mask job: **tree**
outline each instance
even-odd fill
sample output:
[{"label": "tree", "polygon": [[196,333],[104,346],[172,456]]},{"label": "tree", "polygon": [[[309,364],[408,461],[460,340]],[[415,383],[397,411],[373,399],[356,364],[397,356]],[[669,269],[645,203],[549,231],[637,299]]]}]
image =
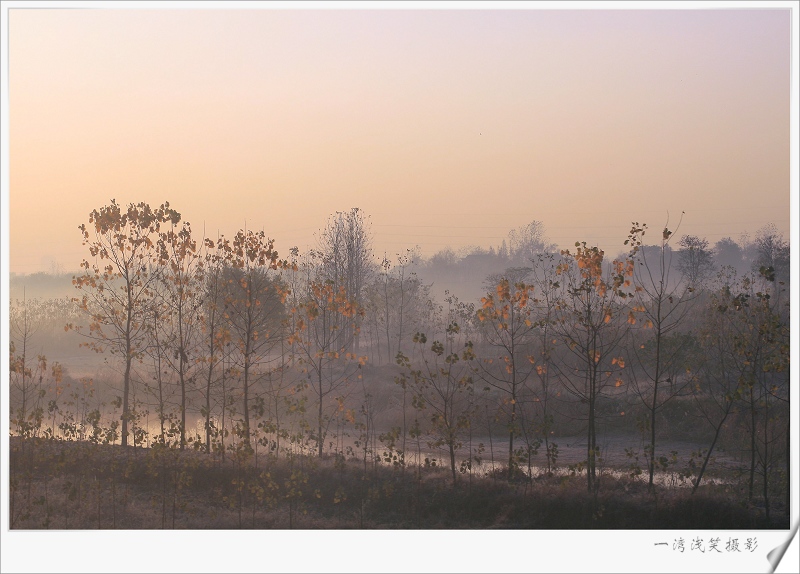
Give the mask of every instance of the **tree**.
[{"label": "tree", "polygon": [[[231,340],[230,330],[223,319],[225,300],[225,264],[223,258],[224,254],[216,250],[217,244],[206,238],[203,268],[203,286],[202,309],[199,317],[202,333],[202,343],[203,351],[199,352],[198,360],[203,366],[203,375],[205,379],[203,394],[204,403],[201,407],[201,413],[204,417],[205,441],[206,452],[211,452],[211,442],[214,432],[225,432],[223,428],[216,429],[212,421],[212,395],[217,382],[214,375],[218,373],[225,383],[226,370],[223,365]],[[220,245],[224,245],[224,239],[220,238]],[[225,407],[223,398],[223,412]]]},{"label": "tree", "polygon": [[[429,445],[433,448],[445,447],[448,453],[453,485],[457,483],[456,454],[461,447],[463,435],[469,428],[474,411],[473,362],[475,358],[472,341],[466,338],[459,321],[466,319],[464,305],[451,296],[448,301],[450,305],[444,335],[444,341],[434,340],[428,348],[428,337],[423,333],[416,333],[413,337],[413,348],[412,357],[397,353],[397,363],[404,369],[397,383],[412,390],[412,404],[417,410],[428,414],[432,439]],[[412,363],[413,358],[421,366],[415,369]]]},{"label": "tree", "polygon": [[427,264],[429,267],[436,268],[445,268],[454,266],[458,263],[459,257],[452,248],[446,247],[433,255],[428,259]]},{"label": "tree", "polygon": [[771,269],[775,279],[779,283],[785,283],[789,281],[790,263],[790,250],[789,245],[778,231],[774,224],[768,224],[760,230],[755,240],[756,258],[752,266],[754,271],[758,273],[761,268],[767,269]]},{"label": "tree", "polygon": [[154,302],[154,285],[161,272],[155,242],[163,224],[177,225],[182,217],[166,202],[155,210],[145,203],[131,204],[124,211],[113,199],[110,204],[90,213],[88,226],[84,224],[79,226],[83,239],[83,245],[87,246],[93,261],[84,259],[81,265],[84,274],[73,277],[73,285],[85,294],[75,300],[89,319],[88,331],[79,326],[72,326],[87,338],[84,345],[98,352],[109,350],[112,355],[119,355],[124,365],[121,428],[122,446],[128,445],[128,424],[131,414],[129,406],[133,362],[141,357],[147,342],[147,320]]},{"label": "tree", "polygon": [[[757,474],[761,476],[762,494],[767,520],[770,519],[770,481],[786,427],[787,413],[789,389],[789,344],[788,309],[781,309],[780,290],[774,288],[775,277],[769,270],[762,267],[759,275],[744,276],[729,304],[720,306],[719,311],[730,315],[728,331],[732,339],[730,360],[741,386],[740,397],[744,405],[747,416],[743,421],[749,438],[750,460],[748,488],[748,499],[753,500]],[[783,456],[788,456],[788,447]]]},{"label": "tree", "polygon": [[[293,310],[295,330],[290,336],[289,343],[294,346],[302,362],[309,370],[309,383],[318,401],[317,432],[316,438],[318,454],[322,458],[327,427],[325,413],[325,399],[348,383],[356,368],[366,362],[366,357],[360,357],[348,351],[348,347],[357,328],[357,318],[363,317],[363,311],[356,302],[348,297],[344,286],[336,287],[332,280],[321,282],[312,280],[300,302]],[[338,364],[340,369],[333,368]]]},{"label": "tree", "polygon": [[716,264],[719,268],[729,266],[736,270],[737,274],[745,273],[751,270],[753,262],[757,257],[755,243],[751,242],[747,233],[742,233],[737,242],[728,236],[718,241],[715,245],[713,251]]},{"label": "tree", "polygon": [[[751,274],[743,277],[721,277],[705,311],[701,338],[705,359],[695,392],[699,408],[714,430],[714,435],[694,482],[693,493],[698,489],[727,420],[739,418],[747,432],[742,437],[749,443],[750,459],[748,482],[748,500],[754,498],[757,473],[761,476],[764,507],[768,521],[770,516],[770,482],[775,469],[776,455],[781,452],[781,443],[785,437],[786,476],[788,477],[789,442],[787,409],[789,402],[789,342],[788,315],[769,292],[767,283],[775,280],[767,274],[757,277]],[[788,478],[785,485],[788,490]]]},{"label": "tree", "polygon": [[705,279],[713,274],[714,270],[714,260],[707,240],[693,235],[684,235],[679,242],[680,247],[678,268],[691,286],[695,287]]},{"label": "tree", "polygon": [[225,262],[223,290],[224,305],[223,315],[233,343],[238,353],[232,360],[241,376],[242,389],[243,421],[242,436],[249,450],[251,446],[251,391],[261,373],[256,372],[262,362],[268,359],[270,352],[278,345],[282,331],[282,323],[285,310],[283,306],[287,292],[277,276],[271,272],[289,266],[288,262],[280,260],[272,239],[267,239],[263,231],[257,232],[240,230],[231,241],[220,239],[217,247]]},{"label": "tree", "polygon": [[189,385],[195,381],[199,355],[200,315],[202,307],[203,258],[198,249],[197,241],[193,238],[189,222],[183,221],[179,229],[174,223],[166,232],[161,233],[157,244],[159,252],[159,263],[165,267],[159,275],[161,296],[164,312],[160,318],[168,328],[164,343],[171,352],[164,353],[164,358],[172,370],[177,374],[180,393],[180,450],[184,449],[187,443],[186,432],[187,392]]},{"label": "tree", "polygon": [[[360,308],[364,308],[366,297],[365,292],[375,269],[372,250],[372,239],[369,229],[369,221],[359,208],[353,208],[348,212],[338,212],[329,218],[326,228],[319,235],[319,247],[322,263],[319,269],[322,280],[332,282],[336,291],[343,288],[347,298],[355,302]],[[348,333],[353,338],[348,343],[348,349],[358,352],[359,339],[357,331]],[[357,325],[360,325],[360,316],[356,316]]]},{"label": "tree", "polygon": [[[542,222],[534,220],[527,224],[515,229],[511,230],[508,235],[508,257],[513,264],[520,265],[526,264],[532,260],[540,254],[551,252],[555,250],[555,245],[549,242],[545,235],[545,230]],[[501,253],[505,250],[501,246]]]},{"label": "tree", "polygon": [[741,246],[729,236],[718,241],[715,245],[713,250],[716,263],[719,268],[728,267],[739,270],[744,259],[744,254]]},{"label": "tree", "polygon": [[[568,351],[558,367],[560,377],[567,391],[587,405],[587,486],[590,492],[597,492],[596,466],[599,450],[597,442],[597,400],[607,391],[621,385],[619,374],[625,363],[621,345],[626,335],[628,324],[624,319],[625,300],[630,294],[633,261],[614,261],[608,270],[603,270],[604,252],[597,247],[591,247],[579,242],[574,253],[567,250],[561,251],[562,261],[556,268],[559,286],[557,306],[559,314],[553,325],[553,331],[566,346]],[[630,311],[628,321],[634,320]]]},{"label": "tree", "polygon": [[742,366],[742,362],[734,347],[734,338],[731,331],[736,327],[731,323],[734,314],[727,312],[740,304],[726,283],[712,293],[703,313],[703,326],[699,333],[704,359],[696,381],[692,388],[695,399],[702,416],[714,430],[714,435],[693,483],[693,493],[698,489],[725,424],[743,393],[743,381],[740,375]]},{"label": "tree", "polygon": [[169,386],[171,382],[169,377],[170,372],[166,367],[168,351],[166,342],[168,337],[167,333],[170,328],[167,318],[168,313],[166,302],[159,296],[154,302],[150,309],[151,316],[147,317],[148,329],[148,343],[144,351],[151,358],[153,363],[152,372],[153,386],[148,382],[143,383],[146,391],[154,396],[157,401],[157,406],[159,421],[159,434],[158,441],[163,445],[167,445],[167,434],[166,421],[170,420],[169,436],[173,436],[177,432],[180,438],[181,433],[180,428],[175,429],[174,418],[174,412],[167,412],[167,405],[171,395]]},{"label": "tree", "polygon": [[680,326],[692,310],[695,300],[695,286],[703,274],[696,266],[708,258],[700,240],[685,235],[680,244],[693,255],[687,260],[681,253],[682,280],[677,283],[670,281],[671,259],[672,252],[667,248],[674,234],[665,226],[661,235],[658,257],[649,259],[640,255],[647,226],[634,223],[626,243],[631,246],[630,258],[634,261],[634,310],[640,312],[644,328],[632,332],[631,353],[636,359],[642,378],[637,377],[635,370],[629,371],[634,382],[635,392],[648,412],[649,442],[645,449],[648,462],[649,477],[648,486],[653,489],[656,460],[656,450],[657,414],[669,401],[683,392],[691,380],[688,376],[678,382],[679,370],[693,341],[691,337],[678,337]]},{"label": "tree", "polygon": [[521,280],[527,273],[528,269],[510,269],[506,276],[496,279],[495,284],[495,293],[488,293],[481,301],[483,306],[477,313],[477,317],[483,327],[483,332],[489,345],[497,350],[500,354],[478,362],[482,379],[491,387],[507,395],[502,405],[507,408],[509,440],[508,461],[508,480],[512,480],[515,468],[514,438],[520,434],[520,423],[517,419],[524,385],[534,367],[535,359],[530,353],[529,346],[534,325],[532,320],[533,294],[533,286],[525,283]]},{"label": "tree", "polygon": [[[51,363],[49,371],[47,357],[41,352],[33,354],[34,337],[45,319],[48,308],[40,299],[28,300],[23,295],[23,299],[10,306],[9,313],[10,354],[9,361],[9,396],[11,421],[20,436],[30,437],[39,435],[44,415],[43,399],[49,394],[55,395],[56,399],[62,390],[61,385],[63,370],[61,364],[57,362]],[[52,436],[55,431],[55,424],[47,432]],[[55,401],[50,400],[50,412],[54,409]]]},{"label": "tree", "polygon": [[532,261],[531,282],[539,292],[533,302],[536,328],[534,335],[536,342],[532,357],[537,358],[535,372],[540,384],[540,391],[534,393],[534,401],[541,407],[541,430],[545,444],[548,473],[552,471],[558,456],[558,445],[550,440],[550,430],[555,419],[550,411],[552,364],[557,341],[552,337],[558,316],[558,297],[560,286],[558,279],[556,256],[552,254],[541,254]]},{"label": "tree", "polygon": [[398,255],[395,265],[386,257],[382,260],[379,273],[368,289],[368,303],[366,307],[367,316],[372,319],[376,336],[373,344],[378,353],[378,363],[385,346],[387,362],[391,362],[398,351],[402,352],[408,333],[423,329],[423,318],[432,314],[430,286],[423,284],[412,269],[415,262],[413,253],[409,250],[405,255]]}]

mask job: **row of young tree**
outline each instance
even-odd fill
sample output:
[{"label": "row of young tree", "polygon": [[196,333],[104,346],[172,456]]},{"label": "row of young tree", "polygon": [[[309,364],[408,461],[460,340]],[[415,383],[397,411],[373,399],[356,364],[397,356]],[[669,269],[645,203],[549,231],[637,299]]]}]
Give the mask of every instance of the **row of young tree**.
[{"label": "row of young tree", "polygon": [[[749,455],[748,496],[752,499],[758,486],[767,509],[776,488],[788,493],[789,318],[786,279],[787,244],[775,233],[760,256],[758,269],[743,275],[726,266],[712,278],[703,241],[683,237],[680,251],[672,251],[673,232],[664,227],[655,245],[644,245],[647,226],[634,223],[626,241],[629,251],[610,263],[601,249],[582,243],[558,253],[530,252],[526,263],[487,278],[486,293],[477,307],[450,296],[439,306],[413,271],[412,254],[374,264],[367,218],[357,209],[333,215],[319,235],[319,249],[303,254],[294,249],[282,260],[265,233],[242,229],[232,238],[195,238],[189,225],[167,203],[155,209],[143,203],[122,207],[112,201],[79,227],[90,256],[73,282],[81,295],[74,299],[81,316],[66,326],[82,335],[86,347],[118,358],[122,378],[119,397],[112,402],[120,418],[101,431],[101,412],[87,401],[87,380],[71,401],[83,407],[83,417],[62,417],[61,435],[141,445],[149,432],[155,443],[222,453],[230,449],[252,453],[261,445],[275,453],[311,443],[317,455],[362,451],[365,466],[381,458],[404,469],[414,444],[420,461],[421,444],[443,451],[454,483],[481,458],[484,446],[472,443],[498,427],[507,438],[506,470],[509,481],[542,449],[547,473],[557,465],[556,422],[566,418],[585,433],[587,489],[598,491],[599,433],[618,412],[607,405],[630,405],[639,411],[648,483],[653,488],[656,472],[671,463],[656,451],[662,425],[679,423],[662,415],[672,403],[690,400],[703,420],[691,423],[711,430],[711,444],[698,455],[693,481],[698,489],[724,429],[734,418],[747,430]],[[20,347],[11,344],[13,423],[20,434],[38,433],[48,417],[54,422],[44,431],[55,436],[61,369],[52,365],[47,389],[46,358],[31,362],[26,344],[30,328],[26,306],[14,318]],[[378,381],[375,373],[391,377],[397,388],[396,424],[376,428]],[[151,407],[157,416],[156,431],[141,420]],[[343,427],[352,428],[358,440],[345,446]],[[367,370],[374,364],[395,365],[383,371]],[[50,387],[57,397],[44,402]]]},{"label": "row of young tree", "polygon": [[[511,230],[498,247],[488,247],[470,246],[457,251],[448,247],[426,258],[418,257],[417,271],[426,281],[434,283],[437,294],[441,295],[444,289],[449,289],[463,300],[478,300],[481,296],[481,282],[484,277],[500,273],[511,267],[529,267],[531,259],[542,253],[558,253],[558,248],[547,239],[544,225],[539,221],[533,221],[528,224]],[[675,268],[674,281],[685,274],[689,280],[709,280],[724,269],[732,269],[742,276],[763,266],[774,268],[780,280],[788,281],[789,267],[789,252],[788,245],[772,223],[756,231],[754,236],[744,233],[736,239],[726,236],[712,244],[706,238],[695,235],[684,235],[670,242],[666,249],[672,256],[672,262]],[[642,249],[658,251],[659,246],[651,245]],[[625,258],[626,252],[616,253],[616,258]]]}]

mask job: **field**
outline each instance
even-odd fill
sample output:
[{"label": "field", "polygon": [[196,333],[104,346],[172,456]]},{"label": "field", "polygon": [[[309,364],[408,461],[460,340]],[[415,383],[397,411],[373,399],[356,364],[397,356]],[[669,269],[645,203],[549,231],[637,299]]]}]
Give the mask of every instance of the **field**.
[{"label": "field", "polygon": [[735,482],[706,483],[692,495],[691,489],[661,485],[649,492],[646,481],[609,471],[601,472],[596,492],[590,493],[580,470],[545,473],[530,479],[522,473],[513,481],[506,480],[506,471],[463,472],[454,486],[446,469],[428,466],[393,466],[337,457],[292,456],[279,458],[269,455],[256,458],[243,449],[222,456],[160,447],[142,448],[65,441],[10,437],[10,525],[12,529],[546,529],[748,529],[789,527],[785,509],[775,504],[769,525],[761,508],[744,502],[742,488]]}]

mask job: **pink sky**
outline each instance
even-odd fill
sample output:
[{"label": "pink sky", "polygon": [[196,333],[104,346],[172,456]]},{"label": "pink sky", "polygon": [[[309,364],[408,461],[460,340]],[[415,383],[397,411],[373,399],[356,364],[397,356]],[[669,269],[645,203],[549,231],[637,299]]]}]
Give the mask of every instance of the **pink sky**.
[{"label": "pink sky", "polygon": [[418,244],[426,257],[446,246],[498,245],[511,229],[535,220],[543,221],[550,239],[564,248],[584,240],[617,254],[633,220],[657,229],[686,212],[679,234],[698,234],[713,242],[773,223],[790,239],[790,15],[787,9],[646,10],[80,10],[12,9],[10,13],[10,272],[75,271],[85,255],[77,228],[93,210],[111,202],[170,202],[198,232],[231,234],[241,227],[264,229],[283,255],[294,245],[307,249],[330,214],[360,206],[371,218],[376,253],[392,255]]},{"label": "pink sky", "polygon": [[[305,250],[330,214],[359,206],[371,217],[376,253],[393,255],[417,244],[426,257],[447,246],[498,245],[511,228],[542,220],[551,240],[565,248],[584,240],[617,254],[633,221],[646,222],[655,230],[686,212],[679,234],[697,234],[713,242],[773,223],[790,239],[790,194],[797,199],[797,148],[790,153],[790,81],[797,91],[797,2],[736,4],[723,2],[653,3],[625,2],[608,11],[604,2],[555,4],[569,10],[546,10],[518,1],[519,10],[454,10],[463,4],[446,2],[443,10],[264,9],[261,2],[246,3],[247,10],[188,10],[189,2],[173,3],[180,9],[124,10],[112,2],[91,3],[99,9],[31,9],[22,3],[3,2],[4,73],[8,66],[8,122],[4,122],[3,218],[3,298],[8,296],[7,272],[75,271],[86,254],[78,230],[91,211],[111,202],[170,202],[198,232],[234,234],[242,225],[265,230],[283,255],[295,244]],[[6,540],[2,557],[12,570],[57,568],[77,552],[113,569],[145,570],[156,563],[179,570],[222,571],[230,567],[231,552],[193,552],[197,547],[266,548],[252,554],[253,570],[325,570],[345,548],[354,572],[387,568],[492,571],[515,559],[518,571],[559,569],[561,552],[568,552],[589,571],[637,572],[650,563],[667,570],[705,569],[716,557],[662,552],[652,543],[673,538],[673,533],[596,531],[589,538],[539,531],[438,532],[432,545],[430,532],[358,532],[324,532],[324,537],[273,530],[265,547],[263,532],[211,533],[146,531],[49,536],[45,553],[38,536]],[[784,540],[785,532],[758,531],[759,553],[731,556],[725,568],[745,572],[765,568],[764,554]],[[498,547],[529,550],[499,555]]]}]

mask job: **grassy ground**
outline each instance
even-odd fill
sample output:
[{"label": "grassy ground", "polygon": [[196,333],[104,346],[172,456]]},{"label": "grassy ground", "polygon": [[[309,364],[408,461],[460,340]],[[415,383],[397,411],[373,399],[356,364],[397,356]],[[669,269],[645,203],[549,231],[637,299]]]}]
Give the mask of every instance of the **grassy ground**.
[{"label": "grassy ground", "polygon": [[224,461],[219,455],[154,448],[150,449],[14,437],[10,438],[10,523],[12,529],[233,529],[244,528],[267,529],[415,529],[747,529],[788,527],[788,519],[775,496],[769,524],[761,507],[749,503],[738,485],[702,485],[693,496],[689,488],[658,488],[650,493],[642,480],[602,476],[597,494],[587,492],[585,475],[523,478],[513,483],[489,476],[460,475],[455,488],[448,473],[439,468],[395,468],[373,465],[337,457],[322,459],[304,456],[259,458],[257,467],[244,451],[227,453]]}]

